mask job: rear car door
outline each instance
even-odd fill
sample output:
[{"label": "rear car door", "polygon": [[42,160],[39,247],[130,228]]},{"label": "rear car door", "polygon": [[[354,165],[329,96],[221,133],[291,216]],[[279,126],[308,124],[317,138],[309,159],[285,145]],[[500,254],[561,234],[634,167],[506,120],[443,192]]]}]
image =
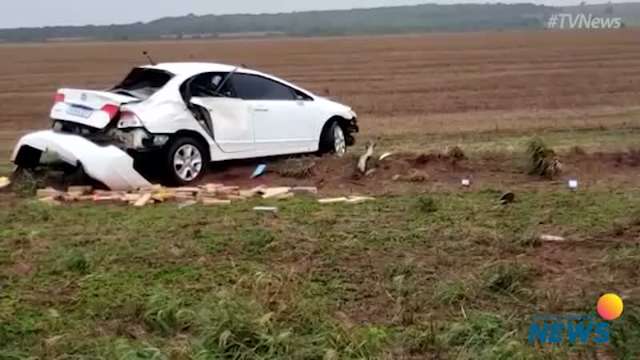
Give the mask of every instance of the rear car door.
[{"label": "rear car door", "polygon": [[313,133],[313,114],[312,103],[297,96],[296,90],[279,82],[258,75],[241,73],[234,73],[231,79],[232,85],[238,97],[242,98],[249,106],[252,112],[256,150],[265,154],[279,154],[312,151],[314,147],[315,137]]},{"label": "rear car door", "polygon": [[[199,75],[189,83],[191,90],[191,104],[199,107],[209,113],[209,119],[199,119],[211,134],[214,140],[223,151],[229,153],[254,151],[254,134],[253,115],[248,103],[237,97],[229,81],[224,82],[228,73],[207,73]],[[223,87],[218,93],[214,92],[222,82]],[[197,113],[197,109],[191,109],[196,110],[195,117],[201,117]]]}]

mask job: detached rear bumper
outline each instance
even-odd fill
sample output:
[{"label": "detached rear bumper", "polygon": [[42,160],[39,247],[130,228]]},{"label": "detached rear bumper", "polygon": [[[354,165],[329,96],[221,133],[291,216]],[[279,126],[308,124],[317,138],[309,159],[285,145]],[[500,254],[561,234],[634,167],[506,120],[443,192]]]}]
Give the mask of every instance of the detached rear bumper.
[{"label": "detached rear bumper", "polygon": [[55,160],[59,160],[74,166],[82,166],[85,173],[92,178],[102,183],[113,190],[128,190],[149,187],[150,183],[134,169],[134,160],[127,153],[113,145],[105,146],[100,146],[80,136],[74,135],[57,133],[51,130],[33,132],[21,138],[15,148],[12,157],[12,162],[19,166],[32,167]]}]

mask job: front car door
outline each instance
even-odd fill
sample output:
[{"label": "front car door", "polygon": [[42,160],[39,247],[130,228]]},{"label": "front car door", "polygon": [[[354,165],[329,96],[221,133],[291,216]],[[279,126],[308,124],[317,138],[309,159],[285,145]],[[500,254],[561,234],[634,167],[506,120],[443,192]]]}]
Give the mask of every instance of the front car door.
[{"label": "front car door", "polygon": [[238,97],[242,98],[249,106],[253,114],[253,122],[256,151],[265,155],[272,155],[313,151],[317,146],[313,128],[313,101],[309,98],[300,97],[296,90],[279,82],[258,75],[241,73],[235,73],[231,78],[232,85]]},{"label": "front car door", "polygon": [[228,75],[227,73],[209,73],[200,75],[191,82],[191,103],[207,111],[210,118],[204,120],[207,129],[222,151],[229,153],[249,152],[255,150],[254,137],[253,114],[248,103],[237,97],[229,81],[225,82],[222,89],[216,93],[215,91]]}]

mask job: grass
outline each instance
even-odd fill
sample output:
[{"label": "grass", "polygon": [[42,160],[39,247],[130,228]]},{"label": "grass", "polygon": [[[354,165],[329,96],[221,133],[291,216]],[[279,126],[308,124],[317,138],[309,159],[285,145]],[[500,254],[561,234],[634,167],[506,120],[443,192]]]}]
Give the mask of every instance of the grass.
[{"label": "grass", "polygon": [[[378,144],[380,149],[398,151],[417,152],[444,151],[452,144],[463,144],[465,155],[470,156],[486,153],[518,153],[525,149],[532,136],[532,131],[525,126],[522,131],[488,131],[453,134],[404,134],[381,136]],[[561,154],[569,152],[577,146],[589,152],[599,151],[603,152],[624,151],[638,146],[638,128],[587,128],[585,129],[551,129],[541,130],[536,133],[545,139],[546,144]]]},{"label": "grass", "polygon": [[[252,212],[253,203],[237,204],[224,209],[195,206],[179,210],[174,203],[140,209],[115,206],[80,205],[51,207],[28,200],[10,200],[0,205],[0,358],[48,357],[96,357],[122,359],[271,359],[275,358],[316,359],[423,357],[460,358],[540,358],[563,357],[576,352],[583,355],[595,350],[588,348],[535,349],[525,342],[529,317],[553,306],[558,312],[591,309],[602,291],[633,289],[639,287],[633,268],[618,260],[639,257],[633,245],[620,242],[611,251],[586,245],[595,234],[625,233],[617,228],[637,221],[627,210],[640,205],[639,191],[574,193],[566,192],[525,192],[511,207],[497,207],[491,190],[461,193],[434,193],[414,199],[410,196],[391,196],[359,206],[323,206],[303,198],[280,203],[281,211],[276,219]],[[574,244],[586,255],[584,268],[563,270],[578,274],[578,282],[554,288],[539,257],[546,245],[523,245],[520,234],[550,227],[586,242]],[[635,309],[630,305],[628,318],[621,322],[607,351],[620,356],[632,356],[640,351],[635,334]],[[559,292],[565,300],[559,304],[545,293]]]}]

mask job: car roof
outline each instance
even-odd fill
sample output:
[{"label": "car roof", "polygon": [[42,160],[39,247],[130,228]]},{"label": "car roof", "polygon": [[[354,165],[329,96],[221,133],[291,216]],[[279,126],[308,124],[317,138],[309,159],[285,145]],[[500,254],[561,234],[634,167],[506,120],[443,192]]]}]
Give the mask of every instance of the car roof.
[{"label": "car roof", "polygon": [[176,62],[174,63],[158,63],[160,64],[142,66],[143,68],[147,68],[161,70],[169,72],[175,75],[184,76],[191,76],[206,72],[229,72],[235,69],[239,72],[255,73],[255,72],[244,68],[231,65],[216,63],[188,62]]},{"label": "car roof", "polygon": [[185,79],[202,73],[213,72],[230,72],[234,71],[243,74],[251,74],[261,76],[276,81],[302,92],[313,98],[314,96],[311,92],[291,83],[277,77],[241,66],[216,63],[192,62],[176,62],[172,63],[163,63],[141,66],[141,68],[153,69],[165,71],[169,72],[182,79]]}]

